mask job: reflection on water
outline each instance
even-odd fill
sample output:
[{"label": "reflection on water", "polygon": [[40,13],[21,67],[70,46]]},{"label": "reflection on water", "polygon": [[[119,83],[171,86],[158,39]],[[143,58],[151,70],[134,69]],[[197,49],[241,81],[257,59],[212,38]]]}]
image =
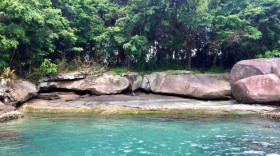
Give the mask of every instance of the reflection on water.
[{"label": "reflection on water", "polygon": [[99,155],[103,156],[110,155],[187,155],[275,155],[280,154],[280,122],[276,121],[253,117],[224,119],[201,119],[195,118],[182,120],[168,119],[138,118],[114,118],[80,117],[72,118],[68,117],[52,118],[27,117],[27,118],[0,124],[0,155],[21,155],[25,156],[36,155]]},{"label": "reflection on water", "polygon": [[19,133],[14,132],[7,130],[1,130],[0,128],[0,140],[13,140],[22,138]]}]

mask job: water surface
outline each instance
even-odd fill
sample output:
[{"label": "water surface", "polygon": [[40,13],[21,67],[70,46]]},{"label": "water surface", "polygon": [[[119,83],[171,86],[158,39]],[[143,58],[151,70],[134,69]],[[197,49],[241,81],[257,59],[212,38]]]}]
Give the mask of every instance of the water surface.
[{"label": "water surface", "polygon": [[78,156],[87,155],[100,156],[123,155],[157,155],[161,156],[182,155],[274,155],[280,154],[280,122],[260,118],[252,117],[228,119],[186,119],[182,120],[150,118],[108,118],[86,117],[61,117],[57,118],[51,117],[25,117],[27,118],[0,124],[0,155],[7,155],[36,156],[40,155],[45,156],[57,155],[62,156]]}]

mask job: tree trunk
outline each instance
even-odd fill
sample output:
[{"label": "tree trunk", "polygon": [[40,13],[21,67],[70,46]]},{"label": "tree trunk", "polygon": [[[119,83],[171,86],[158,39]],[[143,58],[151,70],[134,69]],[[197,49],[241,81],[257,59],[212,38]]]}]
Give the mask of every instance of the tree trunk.
[{"label": "tree trunk", "polygon": [[192,59],[192,52],[190,48],[188,48],[189,50],[187,52],[187,63],[188,69],[191,69]]},{"label": "tree trunk", "polygon": [[182,46],[184,50],[185,48],[186,54],[186,59],[185,57],[186,60],[188,69],[191,69],[192,57],[192,53],[191,49],[192,49],[190,45],[192,45],[188,43],[191,43],[186,40],[183,45],[184,46]]}]

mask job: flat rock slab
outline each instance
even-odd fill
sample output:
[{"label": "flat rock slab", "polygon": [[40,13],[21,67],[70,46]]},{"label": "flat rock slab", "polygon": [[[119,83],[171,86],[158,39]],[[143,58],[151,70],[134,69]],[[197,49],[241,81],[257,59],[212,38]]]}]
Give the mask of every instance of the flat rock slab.
[{"label": "flat rock slab", "polygon": [[[142,94],[137,96],[123,95],[113,95],[91,96],[86,97],[77,99],[70,101],[66,101],[62,99],[47,100],[41,99],[35,99],[28,102],[20,109],[24,112],[44,112],[48,113],[63,112],[84,112],[80,110],[97,110],[99,114],[122,114],[120,113],[122,110],[141,111],[174,111],[179,112],[200,111],[205,113],[214,114],[222,114],[234,112],[262,113],[270,112],[278,108],[274,106],[256,105],[236,104],[234,100],[222,101],[203,101],[192,99],[183,98],[170,96],[165,96],[149,94]],[[95,111],[88,111],[93,112]]]}]

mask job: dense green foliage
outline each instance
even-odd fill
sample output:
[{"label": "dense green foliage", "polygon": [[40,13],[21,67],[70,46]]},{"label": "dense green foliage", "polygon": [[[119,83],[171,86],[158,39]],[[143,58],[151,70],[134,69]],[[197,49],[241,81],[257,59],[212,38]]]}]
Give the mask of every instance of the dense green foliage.
[{"label": "dense green foliage", "polygon": [[0,7],[0,68],[10,67],[20,74],[30,75],[47,62],[45,59],[50,59],[54,62],[65,61],[75,65],[75,60],[80,57],[83,62],[92,60],[114,67],[124,67],[145,70],[163,68],[172,69],[191,68],[208,69],[214,66],[221,66],[228,69],[238,60],[259,57],[278,57],[280,49],[280,0],[274,0],[197,0],[1,0]]},{"label": "dense green foliage", "polygon": [[50,59],[44,59],[44,60],[40,67],[37,68],[36,71],[38,74],[42,74],[42,76],[56,74],[57,72],[57,65],[53,63],[52,64]]}]

